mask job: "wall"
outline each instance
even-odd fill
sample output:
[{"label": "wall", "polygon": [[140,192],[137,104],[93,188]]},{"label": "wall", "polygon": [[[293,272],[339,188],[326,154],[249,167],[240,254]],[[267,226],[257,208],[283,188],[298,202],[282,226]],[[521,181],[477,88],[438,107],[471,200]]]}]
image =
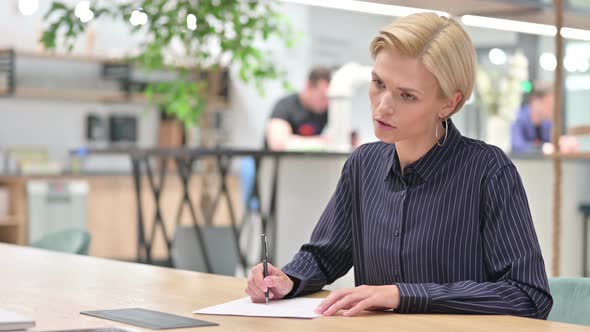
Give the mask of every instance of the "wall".
[{"label": "wall", "polygon": [[[17,145],[38,145],[46,146],[52,159],[67,164],[67,151],[72,148],[87,145],[84,134],[85,117],[88,112],[104,115],[113,114],[138,115],[138,145],[142,147],[153,146],[157,140],[158,115],[154,112],[154,108],[141,104],[121,104],[90,102],[69,102],[31,98],[0,98],[0,148],[7,148]],[[29,58],[17,58],[17,68],[16,75],[19,86],[43,88],[59,87],[90,90],[113,88],[113,82],[98,82],[100,65],[91,63],[38,60]],[[16,1],[0,1],[0,48],[12,48],[22,51],[35,51],[39,47],[36,41],[39,34],[42,16],[49,7],[50,1],[40,1],[40,8],[34,16],[26,17],[19,14],[16,8]],[[92,55],[103,56],[123,56],[123,50],[134,51],[139,38],[130,36],[128,28],[123,24],[100,20],[91,24],[96,31],[96,38]],[[96,157],[89,161],[90,170],[125,170],[130,168],[127,157]],[[87,54],[85,47],[85,39],[81,38],[74,49],[73,54]],[[74,4],[78,1],[70,0],[64,2]]]}]

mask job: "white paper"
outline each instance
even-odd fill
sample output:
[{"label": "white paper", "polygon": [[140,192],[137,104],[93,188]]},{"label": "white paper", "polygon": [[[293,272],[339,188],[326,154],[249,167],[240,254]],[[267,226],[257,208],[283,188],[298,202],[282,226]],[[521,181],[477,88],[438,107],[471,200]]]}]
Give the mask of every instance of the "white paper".
[{"label": "white paper", "polygon": [[30,318],[15,312],[0,309],[0,331],[24,330],[35,326],[35,322]]},{"label": "white paper", "polygon": [[314,312],[315,308],[323,301],[323,298],[297,298],[272,301],[268,304],[264,303],[253,303],[248,296],[240,299],[222,304],[194,311],[193,313],[200,314],[223,315],[251,316],[256,317],[270,317],[293,318],[305,318],[309,319],[322,316]]}]

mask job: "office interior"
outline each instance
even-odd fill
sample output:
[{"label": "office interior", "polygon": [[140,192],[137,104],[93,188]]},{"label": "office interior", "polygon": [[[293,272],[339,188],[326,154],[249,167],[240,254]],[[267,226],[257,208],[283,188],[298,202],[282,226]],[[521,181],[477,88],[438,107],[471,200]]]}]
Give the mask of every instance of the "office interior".
[{"label": "office interior", "polygon": [[[382,26],[415,10],[428,10],[455,17],[467,31],[476,49],[479,75],[473,96],[452,120],[463,135],[499,146],[515,164],[522,179],[549,277],[587,278],[590,274],[589,240],[590,206],[590,55],[590,1],[563,0],[562,54],[556,50],[556,8],[550,0],[502,0],[405,1],[401,0],[339,1],[269,0],[293,34],[291,47],[278,37],[251,43],[285,75],[244,83],[239,67],[228,60],[216,67],[204,68],[182,55],[184,45],[171,42],[165,61],[175,64],[164,70],[149,71],[132,61],[145,50],[150,8],[136,8],[119,18],[96,15],[93,1],[61,0],[75,11],[75,23],[84,27],[69,48],[62,31],[53,50],[42,42],[52,17],[45,17],[54,0],[5,0],[0,2],[0,161],[0,242],[105,259],[243,278],[262,257],[261,233],[267,234],[270,259],[275,266],[284,266],[308,239],[336,187],[343,165],[352,150],[350,136],[353,131],[361,144],[374,141],[368,96],[370,75],[352,84],[343,104],[331,99],[328,129],[335,138],[324,146],[296,146],[277,154],[264,149],[265,128],[274,104],[282,97],[303,88],[310,68],[323,65],[337,73],[345,68],[370,69],[369,42]],[[575,136],[579,146],[574,153],[560,153],[540,150],[524,153],[511,151],[511,126],[535,82],[555,82],[557,69],[563,74],[560,86],[561,106],[555,110],[561,120],[561,133]],[[208,99],[195,118],[189,119],[167,109],[170,99],[148,96],[150,83],[179,81],[178,72],[188,68]],[[355,287],[352,271],[326,289]],[[210,16],[192,18],[179,7],[177,13],[187,16],[186,27],[177,31],[188,31]],[[204,46],[214,54],[220,39]],[[231,1],[219,0],[220,6],[233,5]],[[229,23],[216,19],[222,27]]]}]

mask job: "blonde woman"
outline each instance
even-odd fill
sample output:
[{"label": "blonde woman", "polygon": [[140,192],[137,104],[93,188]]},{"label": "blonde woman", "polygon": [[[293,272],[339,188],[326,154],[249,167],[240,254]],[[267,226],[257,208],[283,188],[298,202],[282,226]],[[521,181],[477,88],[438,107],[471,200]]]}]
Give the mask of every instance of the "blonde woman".
[{"label": "blonde woman", "polygon": [[251,270],[246,291],[254,302],[263,302],[268,289],[271,300],[302,295],[317,291],[342,276],[354,266],[356,288],[333,291],[315,310],[320,314],[333,315],[342,310],[344,316],[352,316],[364,310],[392,309],[401,313],[447,313],[504,314],[546,319],[552,305],[544,264],[521,179],[513,163],[499,148],[461,136],[450,119],[471,95],[474,83],[476,64],[473,46],[467,34],[455,20],[432,14],[418,14],[398,19],[383,29],[372,41],[370,49],[374,64],[369,94],[375,133],[380,141],[360,146],[346,162],[336,190],[313,233],[311,239],[282,270],[269,266],[269,276],[264,279],[260,264]]}]

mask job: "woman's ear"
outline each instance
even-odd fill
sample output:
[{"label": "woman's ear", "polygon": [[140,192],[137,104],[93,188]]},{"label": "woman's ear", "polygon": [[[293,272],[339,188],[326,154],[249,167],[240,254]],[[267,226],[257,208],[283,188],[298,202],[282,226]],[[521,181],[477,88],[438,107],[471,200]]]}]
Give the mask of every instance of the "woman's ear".
[{"label": "woman's ear", "polygon": [[461,92],[457,91],[450,97],[446,99],[438,114],[439,118],[447,118],[451,116],[455,111],[456,106],[457,106],[462,99],[463,98]]}]

